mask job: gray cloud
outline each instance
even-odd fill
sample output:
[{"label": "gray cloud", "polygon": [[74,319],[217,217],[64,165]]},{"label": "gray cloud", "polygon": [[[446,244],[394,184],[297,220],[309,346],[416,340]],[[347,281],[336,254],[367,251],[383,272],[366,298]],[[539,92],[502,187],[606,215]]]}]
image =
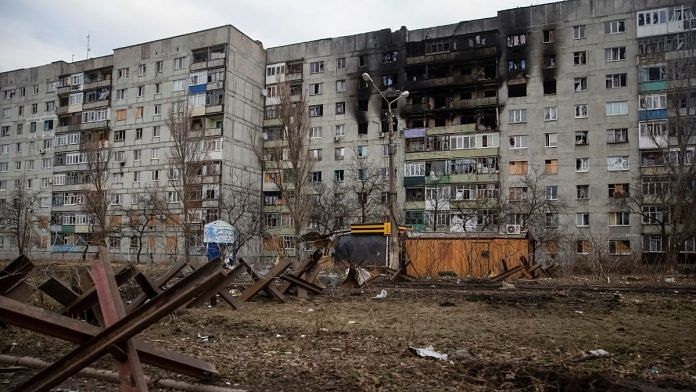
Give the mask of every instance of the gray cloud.
[{"label": "gray cloud", "polygon": [[397,29],[404,25],[411,29],[453,23],[463,20],[494,16],[499,9],[530,5],[528,1],[516,0],[489,1],[485,0],[381,0],[324,1],[316,0],[237,0],[233,1],[217,0],[198,2],[191,0],[124,0],[104,2],[77,0],[50,1],[46,0],[24,1],[3,1],[0,16],[0,51],[3,55],[0,64],[0,71],[41,65],[58,60],[85,59],[87,46],[86,35],[90,35],[91,57],[111,54],[115,48],[226,24],[231,24],[268,47],[387,28]]}]

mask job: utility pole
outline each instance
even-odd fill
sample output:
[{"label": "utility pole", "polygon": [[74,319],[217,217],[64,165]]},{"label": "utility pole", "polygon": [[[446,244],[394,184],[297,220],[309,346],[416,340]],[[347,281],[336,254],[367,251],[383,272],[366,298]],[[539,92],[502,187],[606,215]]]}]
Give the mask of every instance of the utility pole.
[{"label": "utility pole", "polygon": [[396,217],[397,204],[396,177],[395,159],[396,147],[394,144],[394,133],[392,105],[400,99],[408,97],[409,91],[403,91],[395,98],[391,100],[387,98],[384,94],[375,84],[373,80],[368,73],[363,73],[362,77],[364,81],[370,83],[381,96],[388,104],[388,117],[387,121],[388,131],[388,154],[389,176],[389,189],[388,196],[390,219],[390,228],[388,260],[388,267],[397,271],[401,268],[400,261],[400,247],[398,221]]}]

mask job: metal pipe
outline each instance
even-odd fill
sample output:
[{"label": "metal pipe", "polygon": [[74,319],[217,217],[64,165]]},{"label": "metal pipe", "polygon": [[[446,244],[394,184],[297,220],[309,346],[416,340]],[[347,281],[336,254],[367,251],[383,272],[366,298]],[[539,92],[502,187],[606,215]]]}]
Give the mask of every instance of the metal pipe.
[{"label": "metal pipe", "polygon": [[[180,381],[169,379],[161,379],[145,376],[146,381],[149,386],[167,388],[184,391],[197,392],[246,392],[246,390],[240,389],[233,389],[211,385],[192,384]],[[20,366],[33,369],[44,369],[51,364],[38,358],[28,357],[19,357],[0,354],[0,363],[15,366]],[[111,371],[86,367],[76,374],[80,376],[87,377],[118,384],[120,381],[118,373]]]}]

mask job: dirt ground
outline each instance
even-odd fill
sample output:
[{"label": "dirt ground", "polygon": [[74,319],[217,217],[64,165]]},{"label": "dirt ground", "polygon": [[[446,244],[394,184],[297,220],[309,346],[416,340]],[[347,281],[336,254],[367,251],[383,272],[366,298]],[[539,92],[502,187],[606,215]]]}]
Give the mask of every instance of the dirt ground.
[{"label": "dirt ground", "polygon": [[[634,282],[602,287],[567,282],[517,283],[517,289],[501,290],[500,285],[452,280],[375,284],[363,290],[328,289],[323,295],[304,300],[292,297],[285,304],[258,297],[242,311],[235,311],[223,303],[214,308],[180,309],[140,335],[146,340],[214,363],[221,374],[215,385],[258,391],[288,391],[311,390],[334,391],[451,391],[474,390],[567,391],[653,391],[696,390],[696,286],[647,286]],[[0,352],[11,355],[38,357],[50,361],[67,352],[72,345],[12,327],[0,331]],[[116,385],[74,377],[60,387],[72,391],[117,390]],[[0,390],[8,389],[30,376],[35,370],[0,371]],[[429,347],[451,356],[447,361],[414,356],[409,347]],[[148,375],[185,379],[146,366]],[[595,349],[605,349],[610,355],[597,358],[586,353]],[[106,357],[94,366],[114,370],[111,360]],[[371,298],[384,288],[388,294],[386,299]],[[45,307],[51,304],[37,296],[34,301]],[[198,335],[211,337],[206,342]]]}]

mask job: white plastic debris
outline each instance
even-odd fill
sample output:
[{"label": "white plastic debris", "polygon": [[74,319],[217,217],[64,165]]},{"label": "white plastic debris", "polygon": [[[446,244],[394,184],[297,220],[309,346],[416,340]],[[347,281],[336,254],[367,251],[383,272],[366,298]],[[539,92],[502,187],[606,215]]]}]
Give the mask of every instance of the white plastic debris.
[{"label": "white plastic debris", "polygon": [[383,289],[377,295],[372,298],[377,299],[383,299],[387,297],[387,290]]},{"label": "white plastic debris", "polygon": [[502,285],[500,288],[502,290],[509,290],[516,289],[516,287],[512,284],[508,283],[504,281],[503,280]]},{"label": "white plastic debris", "polygon": [[664,281],[667,283],[675,283],[675,281],[676,281],[674,277],[669,277],[664,279]]},{"label": "white plastic debris", "polygon": [[275,338],[276,336],[276,338],[280,338],[283,336],[280,334],[276,334]]},{"label": "white plastic debris", "polygon": [[589,354],[595,357],[603,357],[610,356],[610,353],[607,351],[603,349],[596,349],[594,350],[589,350]]},{"label": "white plastic debris", "polygon": [[209,342],[215,336],[211,335],[202,335],[199,333],[197,333],[197,338],[202,342]]},{"label": "white plastic debris", "polygon": [[351,320],[347,322],[349,323],[347,324],[357,324],[357,321]]},{"label": "white plastic debris", "polygon": [[427,358],[432,358],[442,360],[448,360],[448,355],[435,351],[433,346],[429,346],[424,348],[409,347],[409,350],[414,354],[420,357]]},{"label": "white plastic debris", "polygon": [[585,314],[584,313],[584,312],[579,310],[576,310],[575,313],[579,315]]}]

